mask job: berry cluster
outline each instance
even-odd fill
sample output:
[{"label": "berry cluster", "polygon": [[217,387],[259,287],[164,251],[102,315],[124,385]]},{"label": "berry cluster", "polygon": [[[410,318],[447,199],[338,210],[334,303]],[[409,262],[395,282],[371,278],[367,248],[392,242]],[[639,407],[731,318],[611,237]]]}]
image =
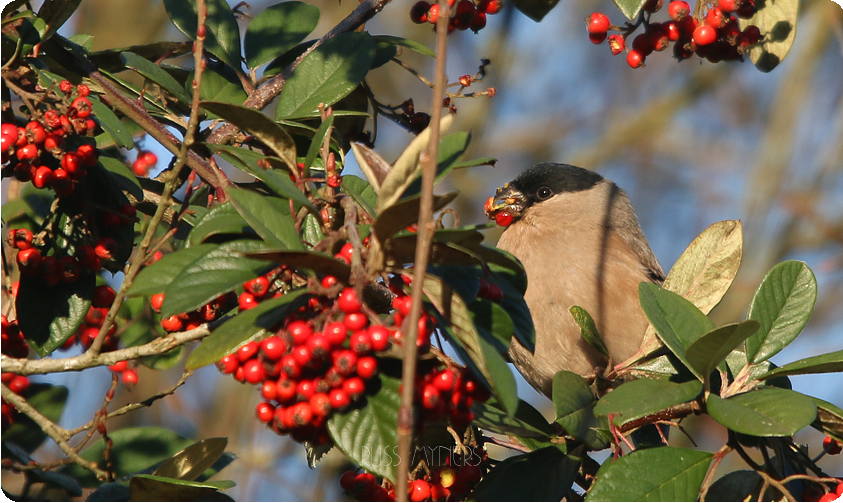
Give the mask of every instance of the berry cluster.
[{"label": "berry cluster", "polygon": [[[644,12],[636,24],[627,24],[623,29],[613,25],[605,13],[595,12],[585,19],[589,40],[597,45],[607,40],[612,54],[616,55],[627,50],[627,64],[634,69],[644,66],[646,58],[654,52],[662,52],[674,43],[673,54],[678,61],[690,58],[695,54],[712,62],[741,60],[751,47],[762,39],[758,26],[750,25],[741,31],[737,19],[749,19],[756,13],[755,0],[719,0],[715,3],[699,3],[693,15],[690,6],[685,0],[672,0],[668,7],[669,20],[662,23],[650,22],[650,15],[662,7],[662,0],[650,0],[644,7]],[[632,39],[631,48],[627,40],[640,25],[644,25],[644,31]],[[610,29],[621,33],[607,35]]]},{"label": "berry cluster", "polygon": [[[475,3],[471,0],[448,0],[450,18],[448,28],[449,33],[458,30],[464,31],[470,28],[475,34],[486,26],[487,16],[497,14],[502,10],[503,4],[502,0],[479,0]],[[431,4],[424,0],[420,0],[411,7],[410,17],[413,22],[417,24],[429,23],[435,25],[439,17],[439,5],[435,2]]]},{"label": "berry cluster", "polygon": [[[217,319],[229,309],[233,307],[237,295],[232,292],[220,296],[196,310],[189,313],[180,313],[161,320],[161,326],[167,332],[179,332],[185,330],[192,330],[204,323],[213,321]],[[151,307],[154,311],[159,313],[164,300],[164,293],[153,294],[150,300]]]},{"label": "berry cluster", "polygon": [[456,429],[462,431],[474,418],[474,414],[471,408],[475,399],[481,402],[487,401],[490,395],[486,388],[474,381],[460,369],[433,369],[423,375],[417,376],[415,393],[420,401],[422,413],[425,418],[433,420],[447,416]]},{"label": "berry cluster", "polygon": [[843,497],[843,482],[836,484],[836,488],[827,488],[815,483],[807,486],[802,495],[802,501],[811,502],[830,502],[837,501]]},{"label": "berry cluster", "polygon": [[146,176],[149,174],[149,170],[157,163],[157,156],[153,153],[149,151],[140,151],[136,159],[132,164],[132,169],[137,176]]},{"label": "berry cluster", "polygon": [[[29,349],[26,341],[16,321],[9,322],[6,316],[2,315],[0,319],[0,333],[2,353],[13,357],[20,358],[27,356]],[[19,395],[25,391],[29,386],[29,381],[27,377],[14,374],[10,372],[3,372],[0,376],[0,380],[13,392]],[[14,416],[16,409],[10,404],[3,400],[1,406],[2,428],[4,429],[14,424]]]},{"label": "berry cluster", "polygon": [[0,128],[0,147],[3,163],[15,159],[9,166],[15,178],[23,182],[30,181],[37,189],[52,188],[57,195],[64,196],[73,192],[77,182],[87,176],[87,168],[96,165],[98,156],[92,143],[82,143],[82,136],[93,136],[97,126],[92,116],[92,103],[87,97],[91,90],[85,85],[74,86],[67,80],[60,82],[59,91],[51,90],[45,93],[38,109],[29,111],[30,117],[24,126],[17,126],[12,123],[4,123]]},{"label": "berry cluster", "polygon": [[[456,456],[448,457],[444,466],[429,468],[421,478],[409,481],[407,498],[414,502],[431,501],[435,502],[460,501],[479,483],[483,476],[483,471],[480,465],[489,458],[483,449],[471,449],[471,456]],[[366,472],[359,472],[352,470],[344,473],[340,478],[340,485],[346,494],[359,501],[385,502],[396,500],[395,486],[383,478],[380,483],[374,475]]]}]

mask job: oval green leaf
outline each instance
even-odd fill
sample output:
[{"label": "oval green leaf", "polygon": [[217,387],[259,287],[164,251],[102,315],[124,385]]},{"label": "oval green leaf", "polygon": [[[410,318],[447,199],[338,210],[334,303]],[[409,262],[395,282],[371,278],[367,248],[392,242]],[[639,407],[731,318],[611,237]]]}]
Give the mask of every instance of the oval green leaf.
[{"label": "oval green leaf", "polygon": [[165,255],[153,264],[142,269],[135,278],[127,293],[127,296],[151,295],[161,293],[183,269],[218,246],[214,244],[202,244]]},{"label": "oval green leaf", "polygon": [[582,460],[581,455],[581,447],[567,455],[556,446],[550,446],[525,454],[509,458],[496,465],[483,479],[473,493],[475,501],[560,501],[571,488]]},{"label": "oval green leaf", "polygon": [[134,146],[131,132],[128,128],[115,114],[109,107],[104,104],[94,95],[87,96],[92,106],[92,115],[95,115],[98,123],[113,139],[118,146],[131,150]]},{"label": "oval green leaf", "polygon": [[[207,10],[205,48],[207,50],[231,67],[239,70],[241,66],[241,54],[239,26],[231,8],[225,0],[205,0]],[[195,39],[198,25],[196,0],[164,0],[164,5],[168,15],[175,26],[184,34],[191,39]]]},{"label": "oval green leaf", "polygon": [[295,250],[303,248],[294,223],[293,218],[290,214],[288,200],[265,195],[246,189],[231,187],[225,191],[238,212],[261,237],[270,245],[274,247],[291,249]]},{"label": "oval green leaf", "polygon": [[320,11],[318,7],[297,1],[288,1],[269,6],[252,19],[247,28],[244,39],[244,46],[245,56],[250,68],[257,68],[288,51],[304,40],[315,28],[320,18]]},{"label": "oval green leaf", "polygon": [[182,86],[168,73],[155,64],[145,58],[131,52],[126,51],[121,53],[120,58],[121,62],[127,67],[136,71],[143,76],[159,85],[168,91],[180,101],[184,104],[189,105],[192,101],[191,96],[187,94]]},{"label": "oval green leaf", "polygon": [[671,447],[657,447],[646,449],[639,449],[614,461],[610,459],[605,462],[598,471],[595,482],[587,494],[586,501],[696,501],[699,491],[712,459],[711,453],[688,449]]},{"label": "oval green leaf", "polygon": [[326,41],[305,57],[288,78],[278,100],[276,111],[276,120],[304,117],[312,114],[321,102],[327,107],[332,105],[350,93],[365,77],[368,72],[375,55],[375,43],[366,32],[352,32],[338,35]]},{"label": "oval green leaf", "polygon": [[707,379],[716,366],[725,360],[728,355],[759,329],[759,324],[752,320],[746,322],[729,324],[710,331],[689,345],[686,350],[686,359],[689,365],[701,375]]},{"label": "oval green leaf", "polygon": [[778,376],[813,374],[824,373],[843,372],[843,350],[802,359],[772,370],[756,378],[762,380]]},{"label": "oval green leaf", "polygon": [[189,247],[197,245],[209,237],[220,234],[244,234],[249,233],[254,234],[248,224],[240,215],[235,208],[229,201],[213,208],[196,222],[186,240],[185,246]]},{"label": "oval green leaf", "polygon": [[767,274],[756,292],[747,315],[747,319],[759,321],[761,329],[746,341],[746,351],[749,362],[756,363],[767,360],[779,352],[797,337],[804,327],[811,315],[817,299],[817,283],[814,274],[804,262],[788,261],[776,265]]},{"label": "oval green leaf", "polygon": [[21,275],[20,286],[15,302],[17,318],[21,330],[31,348],[42,357],[49,355],[71,337],[82,323],[90,305],[96,282],[96,275],[89,273],[84,273],[74,283],[60,283],[46,289],[40,277]]},{"label": "oval green leaf", "polygon": [[739,19],[739,25],[743,31],[748,25],[754,25],[759,28],[762,37],[761,41],[750,49],[750,59],[759,70],[766,73],[771,71],[781,63],[789,52],[795,40],[797,20],[799,13],[799,0],[765,0],[756,3],[757,11],[751,19]]},{"label": "oval green leaf", "polygon": [[792,435],[813,422],[817,415],[817,409],[811,398],[794,391],[776,388],[766,388],[737,395],[724,399],[712,394],[707,398],[707,411],[715,421],[735,432],[762,437],[776,437]]},{"label": "oval green leaf", "polygon": [[312,204],[305,195],[290,178],[288,169],[279,158],[264,156],[259,153],[236,147],[219,145],[207,145],[214,151],[238,168],[254,176],[264,182],[270,190],[281,197],[292,200],[306,207],[313,208]]},{"label": "oval green leaf", "polygon": [[131,501],[198,501],[205,500],[214,501],[213,495],[218,491],[234,487],[236,483],[226,480],[207,482],[197,482],[143,474],[132,476],[129,483]]},{"label": "oval green leaf", "polygon": [[475,415],[474,425],[485,430],[501,434],[532,438],[544,438],[554,435],[553,430],[541,414],[525,401],[519,400],[515,415],[511,417],[505,412],[487,403],[475,402],[472,408]]},{"label": "oval green leaf", "polygon": [[702,384],[698,381],[690,381],[683,383],[676,383],[666,380],[637,379],[623,384],[601,398],[594,409],[595,414],[603,416],[614,414],[613,423],[619,426],[661,411],[669,407],[691,401],[698,397],[702,391]]},{"label": "oval green leaf", "polygon": [[596,401],[588,385],[581,376],[567,371],[560,371],[553,377],[552,397],[556,413],[556,423],[560,424],[568,434],[581,441],[594,450],[599,450],[608,446],[611,436],[608,431],[608,424],[604,418],[596,418],[595,413]]},{"label": "oval green leaf", "polygon": [[595,323],[593,319],[586,310],[578,306],[572,306],[569,310],[575,320],[580,327],[582,336],[588,343],[602,354],[608,357],[608,351],[598,331]]},{"label": "oval green leaf", "polygon": [[254,259],[271,261],[291,267],[299,269],[307,269],[323,275],[333,275],[342,282],[346,282],[350,275],[350,269],[349,265],[341,261],[320,253],[308,251],[297,252],[289,251],[265,251],[247,254],[246,256]]}]

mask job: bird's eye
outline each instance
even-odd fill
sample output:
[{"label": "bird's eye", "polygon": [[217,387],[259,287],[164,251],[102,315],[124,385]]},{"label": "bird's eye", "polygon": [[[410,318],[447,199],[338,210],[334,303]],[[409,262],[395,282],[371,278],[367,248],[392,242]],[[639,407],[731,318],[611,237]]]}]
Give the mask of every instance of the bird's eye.
[{"label": "bird's eye", "polygon": [[542,200],[544,200],[552,196],[553,194],[552,190],[546,187],[544,187],[539,189],[537,193],[537,197]]}]

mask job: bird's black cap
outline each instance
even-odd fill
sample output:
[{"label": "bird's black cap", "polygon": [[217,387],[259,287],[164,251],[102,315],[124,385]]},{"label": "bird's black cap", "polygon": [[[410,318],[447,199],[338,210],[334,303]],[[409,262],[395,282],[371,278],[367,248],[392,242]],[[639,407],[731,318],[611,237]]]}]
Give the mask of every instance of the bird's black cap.
[{"label": "bird's black cap", "polygon": [[[560,193],[588,190],[604,179],[601,175],[589,170],[565,164],[551,163],[539,163],[525,171],[509,184],[519,191],[524,197],[528,206],[546,199]],[[547,189],[551,192],[549,195]]]}]

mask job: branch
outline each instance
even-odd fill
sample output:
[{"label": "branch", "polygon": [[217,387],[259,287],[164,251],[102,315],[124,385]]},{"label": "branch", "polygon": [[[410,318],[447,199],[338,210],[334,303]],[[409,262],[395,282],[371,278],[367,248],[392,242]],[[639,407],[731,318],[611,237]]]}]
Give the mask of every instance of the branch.
[{"label": "branch", "polygon": [[31,375],[73,371],[80,371],[85,369],[99,366],[112,365],[120,361],[136,359],[145,356],[159,355],[189,342],[203,338],[210,334],[207,323],[196,328],[183,332],[173,333],[143,345],[123,349],[94,355],[87,352],[77,356],[68,358],[32,360],[25,358],[12,358],[5,355],[0,356],[0,366],[3,372],[12,372],[19,375]]},{"label": "branch", "polygon": [[43,415],[29,404],[24,398],[14,393],[4,383],[0,387],[0,391],[4,400],[10,403],[19,411],[27,416],[41,428],[61,449],[68,457],[73,462],[93,472],[99,480],[105,480],[106,476],[106,472],[98,468],[96,464],[84,459],[67,443],[68,435],[68,431],[58,426],[48,418]]},{"label": "branch", "polygon": [[440,138],[440,127],[446,82],[445,71],[446,67],[448,24],[450,19],[447,0],[439,0],[439,17],[436,24],[437,38],[436,63],[431,109],[430,136],[426,151],[421,155],[422,171],[422,186],[419,207],[418,238],[415,251],[413,283],[410,314],[404,322],[407,327],[406,335],[403,341],[405,353],[402,364],[402,390],[397,422],[399,461],[397,469],[396,494],[401,501],[405,501],[407,497],[410,451],[414,428],[413,403],[417,362],[417,349],[418,327],[422,309],[423,291],[422,287],[427,269],[434,228],[433,217],[433,193]]},{"label": "branch", "polygon": [[[347,17],[317,41],[283,71],[262,84],[248,97],[243,106],[261,110],[280,94],[288,78],[305,57],[326,41],[340,34],[355,30],[383,9],[390,0],[363,0]],[[229,143],[239,130],[236,126],[230,123],[226,123],[213,131],[207,138],[207,143],[218,144],[224,144]]]}]

